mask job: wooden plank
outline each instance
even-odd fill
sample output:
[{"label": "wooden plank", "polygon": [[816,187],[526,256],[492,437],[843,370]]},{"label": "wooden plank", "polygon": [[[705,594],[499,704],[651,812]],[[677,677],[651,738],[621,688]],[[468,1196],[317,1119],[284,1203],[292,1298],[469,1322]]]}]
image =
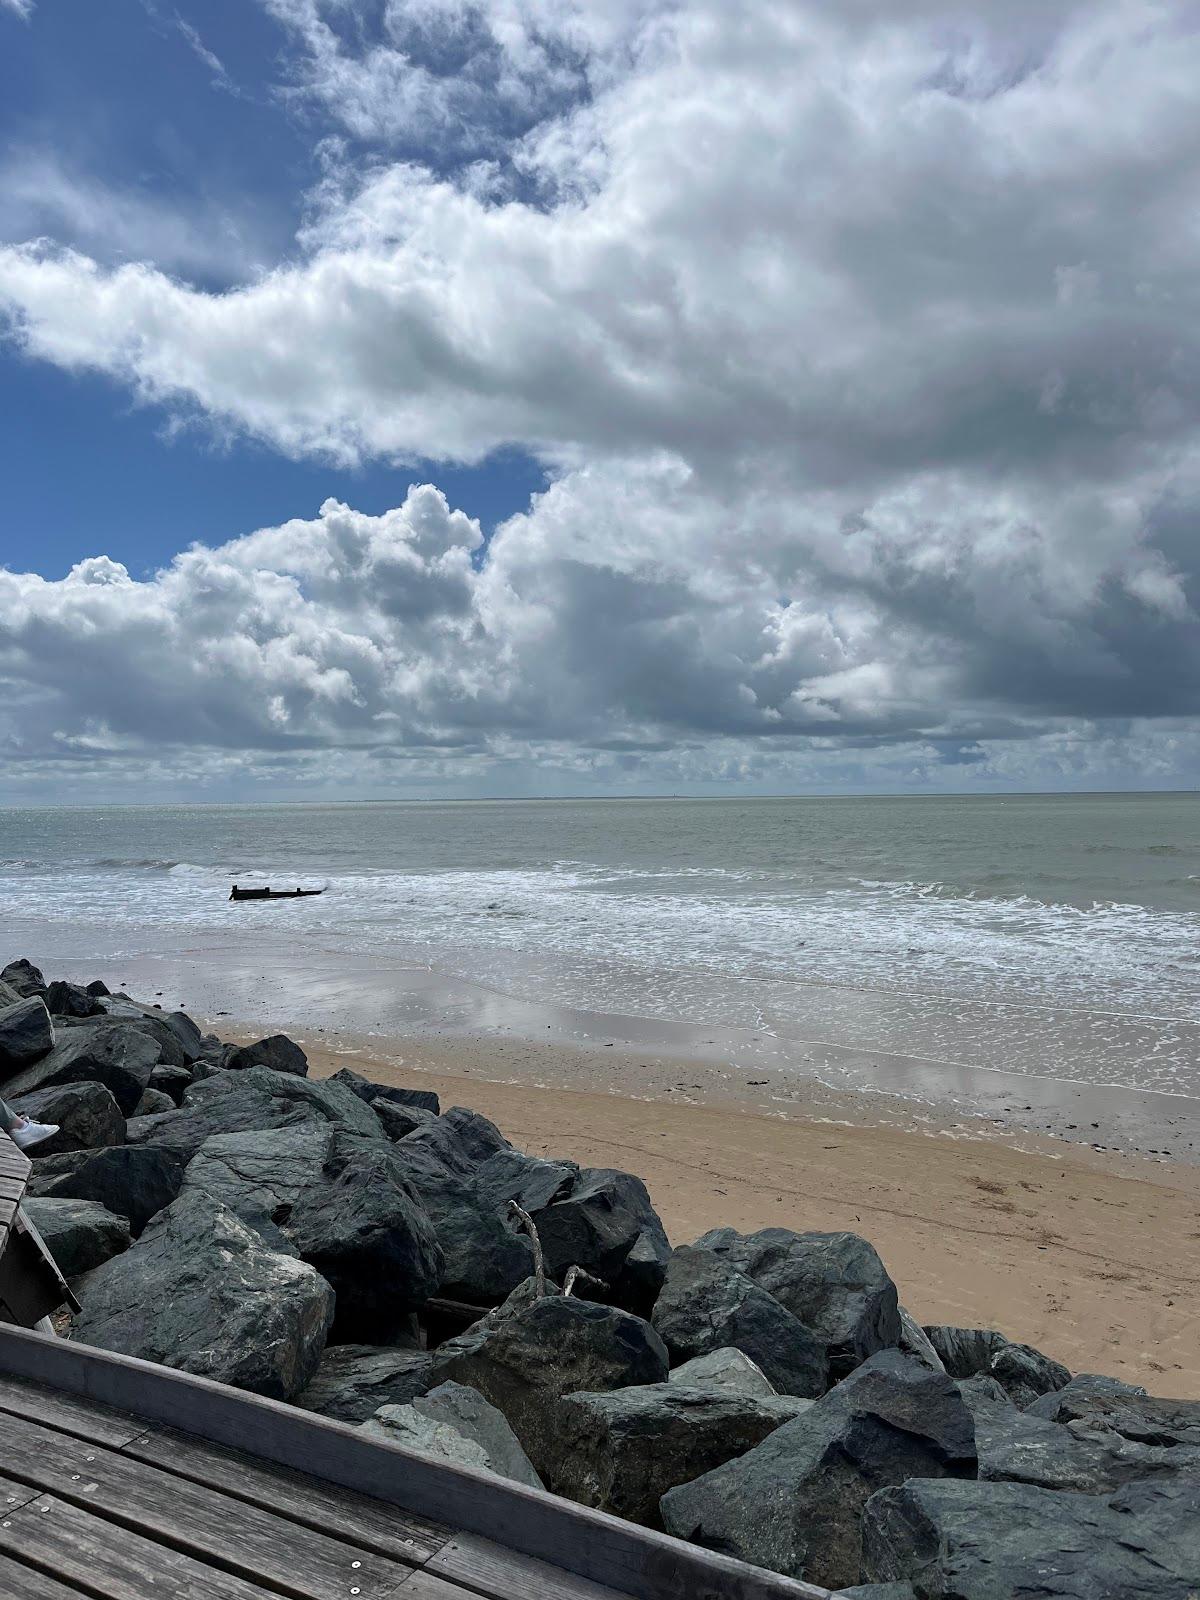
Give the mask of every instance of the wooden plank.
[{"label": "wooden plank", "polygon": [[303,1471],[318,1463],[321,1478],[403,1507],[421,1516],[476,1534],[639,1600],[829,1600],[828,1590],[761,1569],[492,1475],[407,1452],[336,1421],[196,1376],[71,1341],[40,1339],[23,1329],[0,1327],[0,1371],[41,1381],[188,1431],[213,1442]]},{"label": "wooden plank", "polygon": [[[392,1592],[412,1569],[341,1540],[315,1532],[102,1447],[11,1417],[4,1427],[4,1471],[7,1476],[32,1485],[147,1538],[236,1573],[245,1580],[303,1600],[342,1600],[352,1583],[366,1600]],[[116,1543],[125,1535],[114,1530]]]},{"label": "wooden plank", "polygon": [[[432,1575],[423,1569],[411,1576],[396,1593],[395,1600],[480,1600],[478,1592],[466,1590],[441,1578]],[[511,1595],[506,1594],[502,1600],[525,1600],[528,1592],[528,1600],[542,1600],[542,1596],[534,1591],[514,1591]]]},{"label": "wooden plank", "polygon": [[82,1600],[90,1600],[85,1593],[22,1563],[6,1555],[0,1555],[0,1593],[8,1600]]},{"label": "wooden plank", "polygon": [[[70,1587],[46,1592],[50,1594],[101,1596],[109,1600],[205,1600],[279,1600],[278,1594],[132,1533],[52,1496],[41,1496],[11,1518],[0,1520],[0,1552],[26,1563],[36,1562],[42,1573]],[[230,1527],[231,1542],[238,1534]],[[42,1592],[31,1588],[31,1597]]]},{"label": "wooden plank", "polygon": [[478,1593],[502,1597],[536,1595],[539,1600],[623,1600],[616,1591],[473,1535],[458,1535],[431,1559],[424,1570],[431,1574],[469,1586]]},{"label": "wooden plank", "polygon": [[44,1385],[0,1377],[0,1414],[23,1416],[39,1424],[84,1440],[118,1449],[147,1431],[147,1422],[131,1413],[117,1411],[75,1397]]},{"label": "wooden plank", "polygon": [[169,1472],[322,1532],[335,1527],[340,1536],[363,1548],[415,1566],[440,1550],[451,1537],[451,1530],[416,1517],[395,1506],[286,1467],[264,1464],[235,1450],[205,1442],[179,1430],[159,1428],[143,1434],[125,1447],[124,1453]]}]

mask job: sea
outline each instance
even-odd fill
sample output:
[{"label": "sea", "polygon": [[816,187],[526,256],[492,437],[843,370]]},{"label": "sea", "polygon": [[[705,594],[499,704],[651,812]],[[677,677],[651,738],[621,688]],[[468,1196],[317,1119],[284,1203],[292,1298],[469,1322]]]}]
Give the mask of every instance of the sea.
[{"label": "sea", "polygon": [[[786,1047],[868,1052],[914,1061],[1190,1097],[1200,1096],[1200,800],[1190,793],[1075,796],[509,800],[384,803],[29,808],[0,810],[0,926],[5,960],[21,954],[77,976],[171,953],[172,957],[328,972],[366,961],[443,976],[491,995],[594,1014],[725,1030]],[[231,884],[324,888],[320,898],[265,903],[228,901]]]}]

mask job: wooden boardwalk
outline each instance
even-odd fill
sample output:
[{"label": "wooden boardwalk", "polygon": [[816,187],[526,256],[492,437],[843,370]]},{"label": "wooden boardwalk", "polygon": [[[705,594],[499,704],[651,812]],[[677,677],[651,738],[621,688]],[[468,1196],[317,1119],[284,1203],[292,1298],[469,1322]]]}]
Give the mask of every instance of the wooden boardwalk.
[{"label": "wooden boardwalk", "polygon": [[19,1204],[24,1195],[31,1169],[31,1162],[6,1135],[0,1134],[0,1256],[3,1255],[16,1220]]},{"label": "wooden boardwalk", "polygon": [[7,1600],[256,1600],[283,1596],[301,1600],[680,1600],[822,1600],[826,1591],[773,1575],[514,1483],[407,1452],[340,1423],[162,1367],[14,1328],[0,1327],[0,1594]]}]

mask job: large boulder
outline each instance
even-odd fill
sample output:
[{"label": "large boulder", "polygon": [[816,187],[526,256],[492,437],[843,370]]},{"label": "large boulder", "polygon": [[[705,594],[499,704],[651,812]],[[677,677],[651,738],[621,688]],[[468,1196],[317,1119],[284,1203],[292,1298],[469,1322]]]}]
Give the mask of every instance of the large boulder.
[{"label": "large boulder", "polygon": [[778,1392],[759,1366],[741,1350],[733,1347],[723,1347],[672,1367],[668,1381],[694,1388],[723,1390],[758,1397],[772,1397]]},{"label": "large boulder", "polygon": [[135,1120],[126,1130],[129,1142],[162,1144],[191,1155],[212,1135],[296,1126],[304,1123],[330,1124],[350,1132],[383,1140],[383,1131],[373,1111],[346,1088],[328,1081],[315,1081],[254,1066],[238,1072],[221,1072],[194,1084],[185,1092],[182,1105],[177,1110]]},{"label": "large boulder", "polygon": [[77,1082],[53,1087],[16,1097],[10,1102],[14,1110],[34,1120],[59,1125],[60,1132],[33,1148],[33,1153],[39,1162],[48,1156],[68,1151],[122,1145],[125,1141],[126,1121],[110,1091],[101,1083]]},{"label": "large boulder", "polygon": [[207,1196],[196,1193],[179,1199],[152,1221],[136,1246],[76,1281],[75,1288],[83,1307],[73,1330],[80,1341],[154,1361],[278,1399],[289,1399],[305,1387],[315,1371],[334,1315],[334,1291],[309,1264],[269,1249],[257,1232]]},{"label": "large boulder", "polygon": [[960,1383],[960,1391],[974,1418],[981,1480],[1021,1482],[1046,1488],[1091,1493],[1109,1493],[1129,1482],[1184,1470],[1200,1475],[1200,1447],[1184,1445],[1166,1448],[1125,1439],[1120,1433],[1062,1425],[1017,1409],[996,1384],[1000,1399],[976,1387],[993,1381],[982,1377]]},{"label": "large boulder", "polygon": [[925,1325],[922,1330],[946,1370],[953,1379],[965,1379],[988,1373],[994,1356],[1010,1342],[1004,1335],[994,1330],[962,1327],[950,1325]]},{"label": "large boulder", "polygon": [[104,1009],[98,998],[89,993],[83,986],[66,981],[59,980],[48,984],[44,998],[46,1008],[52,1016],[84,1018],[102,1014]]},{"label": "large boulder", "polygon": [[1067,1368],[1030,1346],[1006,1342],[994,1355],[987,1373],[998,1382],[1016,1405],[1027,1406],[1044,1395],[1062,1389],[1070,1381],[1071,1375]]},{"label": "large boulder", "polygon": [[47,1055],[54,1044],[53,1022],[44,1001],[37,995],[4,1006],[0,1011],[0,1080]]},{"label": "large boulder", "polygon": [[43,995],[47,987],[43,973],[27,959],[21,958],[10,963],[0,970],[0,980],[19,997],[26,998],[32,995]]},{"label": "large boulder", "polygon": [[30,1197],[25,1200],[22,1209],[44,1241],[64,1277],[73,1278],[100,1265],[128,1248],[131,1242],[131,1232],[128,1220],[111,1212],[98,1202],[71,1198]]},{"label": "large boulder", "polygon": [[348,1068],[343,1068],[333,1074],[329,1081],[341,1083],[369,1104],[380,1098],[386,1099],[399,1106],[405,1106],[431,1112],[436,1118],[440,1113],[440,1103],[438,1095],[434,1091],[377,1084]]},{"label": "large boulder", "polygon": [[566,1194],[532,1213],[544,1249],[547,1271],[560,1280],[572,1264],[581,1266],[608,1286],[611,1300],[647,1316],[661,1289],[671,1250],[663,1225],[654,1210],[644,1183],[637,1176],[614,1169],[582,1169]]},{"label": "large boulder", "polygon": [[698,1248],[710,1250],[753,1278],[825,1344],[832,1377],[839,1379],[876,1351],[895,1347],[902,1335],[896,1289],[873,1246],[853,1233],[797,1233],[785,1228],[768,1228],[747,1236],[725,1227],[711,1231],[696,1242]]},{"label": "large boulder", "polygon": [[94,1081],[108,1087],[124,1117],[130,1117],[149,1081],[150,1073],[161,1057],[159,1045],[136,1024],[104,1020],[61,1030],[51,1051],[34,1064],[28,1065],[9,1079],[4,1090],[6,1099],[67,1083]]},{"label": "large boulder", "polygon": [[668,1357],[659,1337],[646,1322],[619,1309],[557,1294],[530,1300],[519,1290],[510,1303],[434,1351],[436,1381],[454,1380],[476,1389],[505,1415],[541,1477],[552,1485],[561,1448],[559,1400],[566,1394],[585,1390],[600,1392],[633,1384],[660,1383],[667,1378]]},{"label": "large boulder", "polygon": [[974,1422],[952,1379],[892,1349],[869,1358],[843,1382],[748,1453],[666,1494],[660,1504],[666,1531],[787,1575],[836,1589],[858,1580],[860,1563],[860,1519],[867,1500],[879,1488],[915,1477],[975,1476]]},{"label": "large boulder", "polygon": [[766,1397],[667,1382],[594,1393],[567,1394],[557,1411],[559,1442],[551,1486],[561,1495],[647,1526],[662,1527],[658,1504],[666,1492],[748,1451],[805,1408],[804,1402],[778,1396]]},{"label": "large boulder", "polygon": [[182,1103],[183,1096],[194,1080],[194,1074],[192,1068],[185,1066],[170,1066],[161,1064],[153,1067],[147,1088],[166,1094],[176,1108]]},{"label": "large boulder", "polygon": [[146,1089],[134,1110],[134,1117],[144,1117],[171,1111],[176,1109],[176,1101],[169,1095],[151,1086]]},{"label": "large boulder", "polygon": [[343,1344],[328,1346],[313,1377],[293,1403],[330,1418],[351,1423],[364,1423],[383,1407],[404,1405],[423,1393],[436,1381],[432,1376],[432,1355],[420,1349]]},{"label": "large boulder", "polygon": [[922,1479],[887,1488],[872,1497],[864,1513],[862,1577],[878,1582],[911,1580],[920,1600],[1151,1600],[1194,1600],[1200,1580],[1200,1479],[1185,1477],[1130,1485],[1109,1496],[1064,1493],[1028,1485]]},{"label": "large boulder", "polygon": [[936,1372],[943,1372],[947,1370],[943,1361],[922,1327],[904,1307],[900,1306],[898,1310],[901,1331],[897,1347],[906,1353],[912,1355]]},{"label": "large boulder", "polygon": [[1169,1449],[1183,1448],[1200,1449],[1200,1400],[1184,1400],[1150,1397],[1143,1390],[1122,1384],[1117,1380],[1091,1375],[1079,1375],[1059,1390],[1050,1392],[1034,1401],[1028,1408],[1031,1415],[1072,1426],[1072,1431],[1116,1435],[1137,1443]]},{"label": "large boulder", "polygon": [[408,1311],[424,1303],[438,1288],[444,1259],[431,1222],[392,1147],[384,1141],[349,1133],[325,1123],[215,1136],[208,1139],[188,1166],[183,1192],[204,1191],[276,1244],[278,1232],[333,1286],[337,1296],[336,1334],[340,1340],[385,1340]]},{"label": "large boulder", "polygon": [[473,1181],[480,1196],[495,1209],[502,1212],[510,1201],[514,1201],[530,1213],[537,1213],[568,1193],[579,1177],[580,1169],[577,1164],[529,1156],[509,1146],[495,1152],[476,1169]]},{"label": "large boulder", "polygon": [[726,1260],[707,1250],[687,1246],[676,1249],[669,1260],[664,1284],[650,1318],[675,1362],[686,1361],[730,1345],[755,1361],[778,1392],[803,1397],[818,1397],[830,1386],[826,1345],[760,1286]]},{"label": "large boulder", "polygon": [[274,1071],[304,1077],[308,1074],[307,1056],[301,1047],[284,1035],[278,1034],[267,1037],[247,1046],[238,1047],[228,1062],[228,1067],[237,1070],[256,1067],[262,1067]]},{"label": "large boulder", "polygon": [[489,1197],[481,1196],[473,1179],[450,1170],[426,1143],[407,1137],[391,1147],[433,1222],[444,1257],[441,1295],[475,1306],[492,1306],[504,1300],[533,1270],[533,1251],[528,1238],[513,1232]]},{"label": "large boulder", "polygon": [[383,1406],[360,1430],[419,1453],[484,1470],[536,1488],[543,1488],[543,1483],[503,1415],[473,1388],[447,1381],[409,1404]]},{"label": "large boulder", "polygon": [[102,1008],[108,1016],[136,1022],[160,1041],[163,1047],[163,1059],[173,1065],[192,1065],[202,1053],[203,1037],[194,1021],[181,1011],[165,1012],[160,1007],[143,1004],[123,995],[118,995],[102,1000]]},{"label": "large boulder", "polygon": [[184,1164],[178,1153],[163,1147],[120,1146],[98,1150],[80,1150],[47,1157],[35,1163],[29,1186],[31,1196],[93,1200],[127,1220],[135,1237],[141,1233],[149,1221],[178,1196],[183,1180]]},{"label": "large boulder", "polygon": [[452,1107],[448,1111],[417,1128],[403,1143],[435,1156],[451,1172],[462,1178],[473,1178],[480,1165],[500,1150],[509,1148],[508,1142],[487,1118],[461,1107]]},{"label": "large boulder", "polygon": [[433,1113],[414,1107],[402,1106],[382,1097],[367,1102],[375,1112],[388,1139],[397,1143],[434,1119]]}]

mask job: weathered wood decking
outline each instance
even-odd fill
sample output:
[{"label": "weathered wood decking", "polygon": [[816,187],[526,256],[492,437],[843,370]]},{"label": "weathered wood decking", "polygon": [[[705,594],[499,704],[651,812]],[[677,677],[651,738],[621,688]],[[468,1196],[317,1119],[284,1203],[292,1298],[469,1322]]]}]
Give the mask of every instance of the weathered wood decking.
[{"label": "weathered wood decking", "polygon": [[826,1591],[775,1576],[520,1485],[401,1450],[340,1423],[167,1368],[14,1328],[0,1327],[0,1595],[12,1600],[267,1600],[340,1600],[340,1596],[404,1600],[822,1600]]},{"label": "weathered wood decking", "polygon": [[6,1134],[0,1132],[0,1323],[9,1322],[28,1327],[64,1304],[78,1310],[78,1304],[38,1232],[21,1207],[31,1170],[31,1162]]}]

